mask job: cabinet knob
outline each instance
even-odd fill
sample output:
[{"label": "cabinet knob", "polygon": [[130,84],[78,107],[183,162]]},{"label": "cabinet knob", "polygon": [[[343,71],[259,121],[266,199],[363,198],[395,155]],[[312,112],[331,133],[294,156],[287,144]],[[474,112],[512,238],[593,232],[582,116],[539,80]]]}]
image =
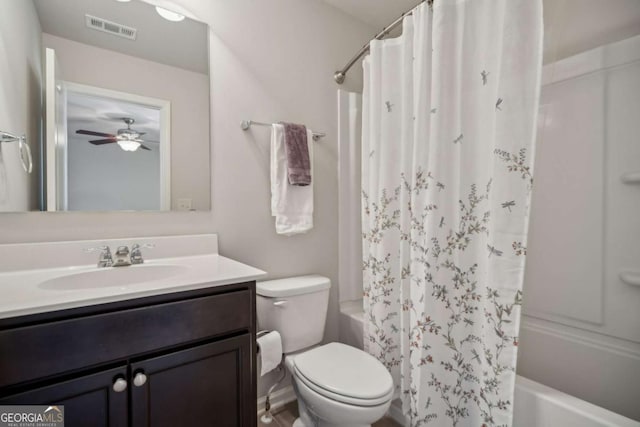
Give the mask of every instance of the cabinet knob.
[{"label": "cabinet knob", "polygon": [[145,384],[147,380],[147,376],[142,372],[139,372],[135,374],[133,381],[135,386],[138,387],[139,387]]},{"label": "cabinet knob", "polygon": [[119,393],[125,391],[127,387],[127,381],[123,378],[117,378],[113,383],[113,389],[114,391]]}]

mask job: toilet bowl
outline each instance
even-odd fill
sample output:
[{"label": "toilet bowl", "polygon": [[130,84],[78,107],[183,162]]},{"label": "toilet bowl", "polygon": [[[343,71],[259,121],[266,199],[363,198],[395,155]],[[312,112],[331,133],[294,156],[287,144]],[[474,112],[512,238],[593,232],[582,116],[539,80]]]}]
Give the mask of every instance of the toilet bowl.
[{"label": "toilet bowl", "polygon": [[324,333],[330,283],[329,279],[321,276],[304,276],[257,283],[257,307],[259,328],[279,331],[282,339],[286,367],[292,375],[294,389],[298,402],[300,418],[296,420],[294,427],[365,427],[382,418],[389,408],[393,395],[394,388],[391,376],[382,363],[372,356],[359,349],[340,343],[331,343],[319,346]]},{"label": "toilet bowl", "polygon": [[[368,426],[383,417],[389,408],[393,395],[393,383],[390,375],[379,361],[359,349],[339,343],[329,343],[285,358],[286,365],[293,378],[294,386],[300,405],[301,422],[296,425],[302,427],[318,426],[323,427],[338,426],[347,427],[359,427]],[[305,423],[305,415],[308,419]]]}]

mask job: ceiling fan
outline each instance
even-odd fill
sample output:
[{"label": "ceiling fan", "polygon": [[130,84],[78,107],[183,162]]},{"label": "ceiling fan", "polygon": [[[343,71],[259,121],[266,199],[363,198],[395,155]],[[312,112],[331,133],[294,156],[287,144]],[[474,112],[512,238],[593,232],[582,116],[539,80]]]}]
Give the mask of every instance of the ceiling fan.
[{"label": "ceiling fan", "polygon": [[132,129],[131,126],[136,121],[133,118],[125,117],[120,118],[127,126],[126,128],[118,130],[116,135],[111,134],[80,129],[76,131],[77,134],[95,136],[105,138],[87,141],[94,145],[101,145],[113,143],[117,143],[124,151],[135,151],[139,148],[146,150],[152,150],[142,143],[145,142],[158,142],[156,141],[145,141],[141,138],[145,133]]}]

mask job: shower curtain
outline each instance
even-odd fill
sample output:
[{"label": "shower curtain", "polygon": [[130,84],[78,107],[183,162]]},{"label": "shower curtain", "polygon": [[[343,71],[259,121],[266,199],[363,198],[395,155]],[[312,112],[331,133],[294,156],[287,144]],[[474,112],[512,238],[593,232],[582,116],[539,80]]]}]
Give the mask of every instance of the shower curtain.
[{"label": "shower curtain", "polygon": [[373,42],[364,66],[362,173],[365,349],[384,363],[392,374],[410,426],[511,426],[519,323],[533,164],[533,149],[540,83],[542,48],[542,0],[435,0],[432,8],[424,2],[404,22],[400,38]]}]

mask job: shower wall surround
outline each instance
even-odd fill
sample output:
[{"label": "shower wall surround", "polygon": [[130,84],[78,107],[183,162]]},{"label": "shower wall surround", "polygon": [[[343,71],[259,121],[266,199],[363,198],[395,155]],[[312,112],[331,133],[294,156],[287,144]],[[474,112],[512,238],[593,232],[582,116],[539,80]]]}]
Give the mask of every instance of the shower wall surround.
[{"label": "shower wall surround", "polygon": [[623,184],[622,174],[640,170],[640,147],[637,142],[640,128],[637,118],[640,112],[640,35],[630,39],[600,47],[546,66],[544,72],[536,158],[536,180],[533,193],[529,248],[525,278],[523,317],[518,372],[522,375],[634,419],[640,419],[640,409],[637,404],[640,391],[640,288],[624,283],[619,276],[621,272],[637,270],[640,253],[638,238],[640,231],[638,185]]}]

